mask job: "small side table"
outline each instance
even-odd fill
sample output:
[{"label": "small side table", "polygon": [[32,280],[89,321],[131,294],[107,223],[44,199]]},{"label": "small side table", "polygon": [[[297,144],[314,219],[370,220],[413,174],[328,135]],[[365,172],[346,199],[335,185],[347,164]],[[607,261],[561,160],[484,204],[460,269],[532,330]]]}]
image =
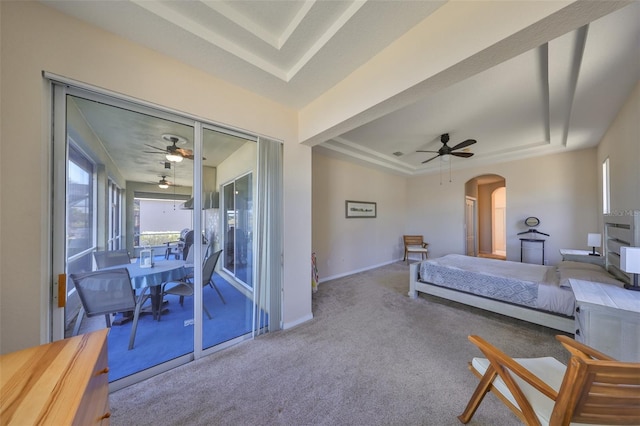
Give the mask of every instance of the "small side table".
[{"label": "small side table", "polygon": [[573,261],[587,263],[595,264],[600,266],[605,267],[605,258],[597,252],[598,256],[590,255],[591,251],[586,250],[566,249],[560,249],[560,253],[564,261]]},{"label": "small side table", "polygon": [[521,238],[520,237],[521,245],[521,257],[520,261],[523,262],[524,245],[525,241],[527,243],[540,243],[542,251],[541,256],[541,264],[544,265],[545,255],[545,240],[543,239]]}]

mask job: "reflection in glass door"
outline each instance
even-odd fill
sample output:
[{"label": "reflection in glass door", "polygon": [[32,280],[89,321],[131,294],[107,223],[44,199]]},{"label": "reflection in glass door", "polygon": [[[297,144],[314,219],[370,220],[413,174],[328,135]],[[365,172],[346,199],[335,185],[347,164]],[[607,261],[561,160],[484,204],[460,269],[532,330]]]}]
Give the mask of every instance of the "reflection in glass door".
[{"label": "reflection in glass door", "polygon": [[252,288],[253,270],[253,207],[252,174],[249,173],[234,180],[224,186],[224,214],[226,236],[225,245],[227,249],[225,259],[225,268],[238,280],[248,287]]},{"label": "reflection in glass door", "polygon": [[[193,223],[191,211],[180,211],[180,204],[191,196],[193,181],[194,126],[192,121],[123,101],[79,91],[66,96],[66,142],[69,146],[67,193],[67,256],[65,270],[67,274],[97,272],[107,269],[127,269],[136,299],[144,301],[137,323],[133,347],[129,342],[133,327],[133,312],[116,312],[110,315],[111,330],[108,336],[110,381],[129,380],[128,377],[169,361],[189,356],[194,351],[193,298],[165,298],[163,292],[166,282],[183,282],[187,274],[184,260],[167,255],[169,249],[178,248],[181,228]],[[66,335],[87,332],[107,326],[105,315],[81,315],[88,307],[81,304],[69,278]],[[116,263],[105,265],[98,263],[100,252],[111,252],[121,249],[126,255]],[[142,219],[135,203],[141,199],[155,201],[160,207],[147,209]],[[153,268],[143,268],[139,260],[143,251],[152,253]],[[148,229],[142,234],[141,229],[141,219]],[[182,156],[178,159],[169,157],[177,152]],[[180,148],[172,153],[173,145]],[[175,220],[186,215],[186,220]],[[150,300],[144,295],[154,295]]]},{"label": "reflection in glass door", "polygon": [[[252,279],[253,275],[253,259],[252,236],[254,232],[252,175],[256,167],[257,143],[245,136],[220,129],[205,128],[203,132],[203,154],[206,159],[203,163],[202,178],[203,195],[202,200],[202,227],[209,242],[207,249],[202,251],[203,277],[204,282],[202,293],[203,306],[211,313],[212,318],[208,318],[203,308],[203,350],[243,336],[248,337],[251,332],[253,304]],[[210,277],[207,264],[213,256],[217,256],[214,270]]]}]

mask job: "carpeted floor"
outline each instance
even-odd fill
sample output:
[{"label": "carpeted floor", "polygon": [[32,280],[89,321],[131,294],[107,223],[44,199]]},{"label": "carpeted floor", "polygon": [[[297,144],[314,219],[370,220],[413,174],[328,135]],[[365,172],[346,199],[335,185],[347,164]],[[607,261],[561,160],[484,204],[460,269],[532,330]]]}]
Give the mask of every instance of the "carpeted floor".
[{"label": "carpeted floor", "polygon": [[[456,416],[461,413],[478,381],[467,369],[468,360],[480,354],[467,339],[468,334],[479,334],[512,356],[554,356],[566,363],[568,356],[554,338],[556,331],[439,299],[420,297],[414,300],[407,297],[409,267],[400,262],[322,284],[313,296],[314,319],[290,330],[275,332],[235,346],[111,394],[112,425],[458,425]],[[478,410],[470,425],[504,425],[519,424],[517,418],[490,394]]]}]

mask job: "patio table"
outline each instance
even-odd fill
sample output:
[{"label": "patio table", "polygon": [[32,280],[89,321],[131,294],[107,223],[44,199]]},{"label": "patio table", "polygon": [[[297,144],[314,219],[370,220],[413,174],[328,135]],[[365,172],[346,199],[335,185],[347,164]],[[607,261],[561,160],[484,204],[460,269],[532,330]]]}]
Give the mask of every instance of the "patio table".
[{"label": "patio table", "polygon": [[187,271],[185,268],[185,261],[181,260],[161,260],[154,263],[154,266],[149,268],[142,268],[138,262],[124,265],[119,265],[102,269],[114,269],[126,267],[129,273],[131,279],[132,287],[137,290],[142,289],[139,296],[142,298],[146,289],[149,288],[151,300],[153,319],[160,319],[160,310],[162,303],[162,284],[171,281],[176,281],[181,279],[187,275]]}]

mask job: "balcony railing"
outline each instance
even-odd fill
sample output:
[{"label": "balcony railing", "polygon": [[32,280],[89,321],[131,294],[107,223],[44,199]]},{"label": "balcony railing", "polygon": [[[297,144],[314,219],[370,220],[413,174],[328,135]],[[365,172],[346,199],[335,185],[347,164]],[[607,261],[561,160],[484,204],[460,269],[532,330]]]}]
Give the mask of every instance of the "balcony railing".
[{"label": "balcony railing", "polygon": [[180,231],[168,231],[164,232],[145,232],[135,235],[134,240],[134,245],[136,248],[149,247],[159,247],[164,246],[165,248],[167,243],[177,243],[180,238]]}]

